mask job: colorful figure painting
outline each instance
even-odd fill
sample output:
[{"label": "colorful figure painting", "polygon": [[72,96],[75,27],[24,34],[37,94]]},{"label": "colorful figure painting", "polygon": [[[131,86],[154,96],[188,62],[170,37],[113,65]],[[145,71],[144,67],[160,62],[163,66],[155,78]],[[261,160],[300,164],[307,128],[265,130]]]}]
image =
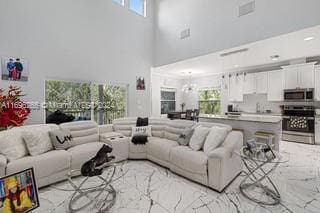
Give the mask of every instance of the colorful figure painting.
[{"label": "colorful figure painting", "polygon": [[20,172],[15,174],[0,178],[0,213],[24,213],[29,212],[40,206],[39,205],[39,202],[36,184],[35,181],[33,169],[32,168]]}]

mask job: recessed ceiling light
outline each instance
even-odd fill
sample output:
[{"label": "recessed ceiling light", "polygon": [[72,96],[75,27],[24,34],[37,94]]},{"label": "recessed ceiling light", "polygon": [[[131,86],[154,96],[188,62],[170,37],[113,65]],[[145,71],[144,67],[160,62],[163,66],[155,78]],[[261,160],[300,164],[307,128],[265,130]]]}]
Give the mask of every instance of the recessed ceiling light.
[{"label": "recessed ceiling light", "polygon": [[234,66],[234,67],[238,67],[241,66],[237,64],[235,65]]},{"label": "recessed ceiling light", "polygon": [[304,41],[309,41],[314,39],[314,37],[308,37],[304,38]]},{"label": "recessed ceiling light", "polygon": [[280,56],[278,55],[274,55],[270,56],[271,60],[273,60],[274,61],[279,60]]}]

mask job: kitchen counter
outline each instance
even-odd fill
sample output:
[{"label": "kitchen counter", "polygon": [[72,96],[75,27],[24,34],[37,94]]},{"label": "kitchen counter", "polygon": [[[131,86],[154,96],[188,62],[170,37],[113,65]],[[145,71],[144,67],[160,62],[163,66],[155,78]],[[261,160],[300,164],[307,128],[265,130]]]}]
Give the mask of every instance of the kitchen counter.
[{"label": "kitchen counter", "polygon": [[241,116],[237,117],[225,115],[203,115],[203,114],[199,116],[199,118],[210,119],[210,118],[213,119],[232,120],[243,121],[253,122],[266,123],[276,123],[274,124],[280,123],[282,119],[281,116],[275,115],[270,115],[270,116],[266,114],[261,115],[255,114],[242,114]]},{"label": "kitchen counter", "polygon": [[274,134],[275,150],[279,150],[279,144],[281,139],[282,127],[282,118],[280,115],[258,114],[249,114],[243,113],[238,117],[232,117],[225,115],[200,115],[199,118],[200,122],[205,122],[220,123],[230,125],[234,130],[238,130],[243,132],[244,136],[244,145],[247,140],[253,139],[256,132],[266,132]]}]

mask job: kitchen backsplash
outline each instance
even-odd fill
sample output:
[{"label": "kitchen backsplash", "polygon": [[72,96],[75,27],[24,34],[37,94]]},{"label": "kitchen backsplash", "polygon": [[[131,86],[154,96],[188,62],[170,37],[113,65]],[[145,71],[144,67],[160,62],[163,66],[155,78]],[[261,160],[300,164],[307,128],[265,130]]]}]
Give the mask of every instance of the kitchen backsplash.
[{"label": "kitchen backsplash", "polygon": [[238,110],[245,112],[249,112],[255,113],[256,109],[257,103],[259,103],[261,112],[265,112],[267,110],[271,110],[273,114],[274,113],[280,113],[280,106],[283,105],[313,105],[317,108],[320,108],[320,102],[309,103],[293,102],[287,103],[289,102],[269,102],[267,99],[267,95],[265,94],[252,94],[248,95],[244,95],[244,99],[243,102],[239,103],[231,103],[229,104],[233,104],[234,107],[238,105]]}]

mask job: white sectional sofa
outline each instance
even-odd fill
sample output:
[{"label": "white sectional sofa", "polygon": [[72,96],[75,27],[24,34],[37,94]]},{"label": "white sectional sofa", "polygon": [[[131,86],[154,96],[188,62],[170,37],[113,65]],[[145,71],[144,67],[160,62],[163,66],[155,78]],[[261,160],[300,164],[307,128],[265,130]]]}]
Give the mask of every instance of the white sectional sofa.
[{"label": "white sectional sofa", "polygon": [[[163,118],[150,118],[149,123],[152,127],[152,136],[145,145],[134,145],[131,141],[129,145],[129,159],[147,159],[168,168],[172,171],[196,182],[200,183],[220,192],[242,171],[242,162],[239,155],[235,154],[235,151],[240,149],[243,145],[243,137],[242,132],[236,131],[230,131],[222,145],[213,151],[208,155],[201,151],[194,151],[188,146],[180,146],[177,141],[180,135],[186,127],[190,127],[194,125],[201,125],[206,127],[221,126],[232,129],[231,127],[223,124],[213,123],[205,123],[201,122],[196,124],[192,121],[182,120],[170,120]],[[120,133],[130,138],[132,126],[135,126],[137,118],[122,118],[114,121],[112,125],[108,125],[104,127],[103,132],[115,132]]]},{"label": "white sectional sofa", "polygon": [[[173,121],[163,118],[150,118],[149,123],[152,127],[152,137],[149,138],[149,142],[144,145],[136,145],[131,142],[131,128],[136,125],[137,118],[122,118],[114,121],[112,125],[104,125],[99,127],[96,123],[89,121],[65,123],[60,125],[61,128],[66,128],[70,130],[73,137],[74,146],[66,150],[53,150],[43,154],[35,156],[26,156],[16,160],[10,161],[0,152],[0,176],[4,176],[30,167],[34,167],[36,175],[38,186],[42,187],[63,180],[67,178],[67,174],[70,169],[80,169],[81,165],[93,157],[103,144],[108,142],[107,138],[122,135],[128,137],[128,140],[121,140],[129,145],[120,147],[128,149],[122,151],[128,155],[127,159],[147,159],[168,168],[172,171],[196,182],[200,183],[220,192],[242,171],[242,162],[239,156],[233,152],[242,148],[243,140],[243,136],[241,132],[235,131],[230,131],[222,145],[207,155],[202,151],[194,151],[188,146],[180,146],[177,141],[180,135],[186,127],[190,127],[196,124],[192,121],[180,120]],[[5,137],[9,140],[12,135],[19,136],[22,128],[29,131],[34,131],[34,126],[27,126],[25,127],[18,127],[8,131],[0,132],[0,137]],[[231,129],[231,127],[222,124],[208,123],[198,123],[195,125],[200,125],[208,127],[219,126],[223,126]]]},{"label": "white sectional sofa", "polygon": [[[73,139],[74,146],[66,150],[54,150],[35,156],[28,155],[22,158],[16,160],[10,161],[0,152],[0,176],[3,176],[18,172],[27,168],[34,167],[34,169],[38,187],[43,187],[62,180],[65,180],[70,169],[80,169],[82,164],[94,156],[104,143],[99,141],[99,127],[95,122],[87,121],[80,122],[76,122],[61,124],[60,127],[70,129]],[[17,137],[22,137],[20,132],[25,131],[48,131],[47,126],[51,126],[52,130],[60,128],[59,126],[51,124],[45,124],[41,125],[32,125],[14,128],[10,130],[0,132],[0,137],[8,139],[10,144],[10,138]]]}]

